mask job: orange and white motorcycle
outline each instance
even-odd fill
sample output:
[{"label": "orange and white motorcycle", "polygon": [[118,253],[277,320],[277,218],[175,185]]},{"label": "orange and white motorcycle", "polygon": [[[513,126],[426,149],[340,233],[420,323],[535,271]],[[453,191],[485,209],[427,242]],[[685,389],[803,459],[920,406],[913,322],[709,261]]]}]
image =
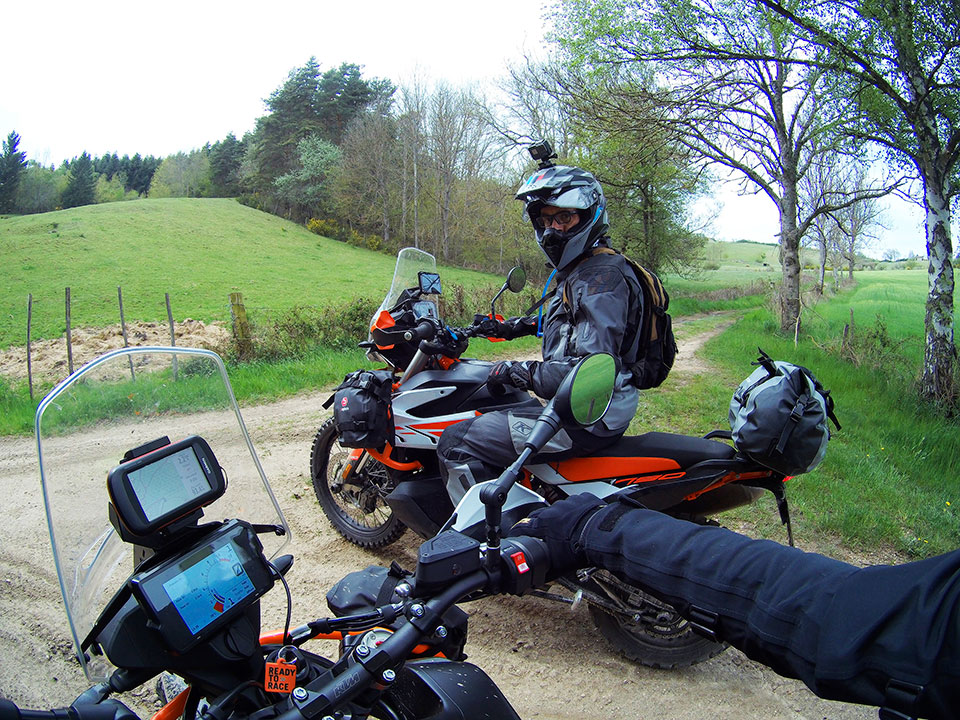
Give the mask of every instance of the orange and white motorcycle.
[{"label": "orange and white motorcycle", "polygon": [[[433,256],[408,247],[400,251],[391,288],[372,321],[370,338],[362,344],[371,360],[387,366],[370,374],[388,387],[383,412],[387,432],[366,447],[354,436],[343,438],[333,417],[325,422],[314,437],[310,463],[313,486],[322,509],[337,531],[356,545],[373,548],[391,544],[409,528],[428,538],[448,526],[482,540],[483,508],[470,492],[455,510],[440,475],[436,447],[444,428],[484,412],[537,403],[528,393],[511,388],[492,392],[485,384],[492,362],[443,355],[437,348],[457,339],[480,335],[480,327],[448,328],[441,320],[435,298],[442,291]],[[524,476],[503,508],[503,527],[508,527],[539,505],[555,502],[574,493],[590,493],[602,499],[621,492],[646,507],[705,524],[719,512],[754,502],[767,490],[776,496],[782,521],[790,528],[784,488],[786,477],[739,454],[729,442],[730,431],[714,431],[703,438],[658,432],[626,437],[595,454],[559,462],[525,465]],[[725,647],[712,639],[708,623],[694,623],[681,617],[675,610],[601,570],[586,570],[561,581],[574,595],[542,594],[571,603],[585,600],[597,628],[627,657],[654,667],[683,667],[719,653]],[[520,291],[525,281],[522,270],[515,268],[491,304],[491,316],[496,316],[496,302],[505,290]]]}]

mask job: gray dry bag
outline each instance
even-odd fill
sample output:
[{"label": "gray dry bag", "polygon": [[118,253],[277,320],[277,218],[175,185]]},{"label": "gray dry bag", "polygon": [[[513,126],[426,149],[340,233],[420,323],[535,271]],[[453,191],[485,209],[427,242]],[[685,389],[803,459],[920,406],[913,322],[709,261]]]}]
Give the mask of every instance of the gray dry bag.
[{"label": "gray dry bag", "polygon": [[756,364],[760,366],[737,387],[730,404],[729,417],[734,445],[739,452],[757,462],[785,475],[796,475],[812,471],[823,460],[829,438],[828,418],[840,429],[833,411],[833,399],[808,369],[786,362],[773,360],[761,350]]}]

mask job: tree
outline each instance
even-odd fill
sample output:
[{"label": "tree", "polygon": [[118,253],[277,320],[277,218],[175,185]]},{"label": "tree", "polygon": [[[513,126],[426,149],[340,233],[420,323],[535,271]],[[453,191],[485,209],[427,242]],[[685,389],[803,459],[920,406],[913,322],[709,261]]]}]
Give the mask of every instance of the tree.
[{"label": "tree", "polygon": [[[426,107],[427,137],[427,148],[435,180],[434,191],[437,214],[437,253],[446,261],[452,260],[455,254],[453,244],[455,218],[453,212],[456,201],[455,193],[462,181],[471,181],[480,177],[487,168],[492,146],[489,129],[477,112],[477,97],[470,91],[439,84],[428,98]],[[469,192],[463,194],[459,199],[469,202],[473,195]],[[469,209],[461,208],[460,218],[469,218]]]},{"label": "tree", "polygon": [[[568,54],[570,65],[586,65],[592,72],[578,93],[593,97],[610,125],[631,128],[636,107],[662,107],[658,124],[707,163],[723,166],[742,178],[741,192],[763,192],[777,207],[781,221],[781,260],[780,323],[782,331],[798,332],[801,308],[799,246],[815,218],[856,201],[859,196],[822,197],[817,205],[799,206],[799,184],[808,167],[824,154],[855,153],[858,149],[847,142],[841,126],[845,110],[834,78],[817,65],[793,62],[811,57],[811,46],[776,15],[758,5],[728,0],[702,4],[694,0],[606,1],[569,0],[554,35]],[[865,195],[878,196],[890,191],[888,187],[870,188]]]},{"label": "tree", "polygon": [[96,179],[91,158],[88,153],[83,152],[79,158],[75,158],[70,164],[68,183],[62,197],[62,204],[64,208],[69,208],[96,203]]},{"label": "tree", "polygon": [[311,57],[305,65],[292,71],[283,85],[271,94],[266,103],[270,114],[258,119],[251,150],[256,167],[255,182],[257,190],[270,191],[276,178],[296,170],[299,159],[298,145],[301,140],[313,136],[335,144],[341,142],[345,129],[355,117],[371,108],[378,112],[386,112],[394,87],[386,80],[367,81],[362,78],[359,66],[347,63],[322,73],[315,57]]},{"label": "tree", "polygon": [[929,278],[925,317],[925,351],[920,380],[920,396],[937,402],[952,403],[957,395],[955,366],[954,301],[955,284],[951,235],[951,201],[960,191],[960,43],[960,8],[954,0],[862,0],[851,2],[803,0],[786,5],[776,0],[756,0],[786,20],[811,42],[826,51],[817,64],[846,78],[862,114],[862,123],[856,130],[858,137],[886,149],[891,162],[912,168],[922,182],[923,196],[915,199],[924,206]]},{"label": "tree", "polygon": [[302,221],[310,217],[323,217],[331,214],[331,195],[341,158],[341,151],[334,145],[318,136],[311,136],[304,139],[298,144],[299,160],[299,168],[278,178],[275,182],[275,189],[278,197],[286,206],[290,215],[296,219]]},{"label": "tree", "polygon": [[0,156],[0,213],[13,213],[16,207],[17,193],[22,174],[27,166],[25,153],[18,150],[20,136],[15,132],[11,131],[7,139],[2,142],[3,152]]},{"label": "tree", "polygon": [[33,161],[29,161],[26,169],[20,179],[17,197],[17,210],[23,214],[48,212],[56,209],[66,185],[66,172],[59,172],[52,168],[47,168]]},{"label": "tree", "polygon": [[201,197],[205,195],[210,183],[210,164],[209,153],[205,150],[195,150],[188,154],[179,153],[169,156],[163,160],[152,177],[149,193],[150,198],[177,197]]},{"label": "tree", "polygon": [[394,209],[400,172],[400,149],[397,139],[397,122],[393,117],[370,113],[356,118],[348,129],[342,143],[343,157],[337,187],[339,211],[364,228],[376,229],[382,237],[384,246],[390,246],[394,222]]},{"label": "tree", "polygon": [[425,133],[426,101],[427,91],[422,82],[416,79],[413,84],[401,88],[399,105],[397,115],[398,131],[401,148],[401,213],[400,228],[405,241],[411,241],[411,233],[409,229],[412,224],[412,238],[413,246],[419,248],[421,244],[420,214],[421,206],[421,170],[424,160],[426,142]]},{"label": "tree", "polygon": [[233,133],[229,133],[224,140],[215,143],[211,149],[209,154],[212,191],[216,196],[234,196],[239,194],[241,177],[240,172],[246,150],[246,142],[237,140]]}]

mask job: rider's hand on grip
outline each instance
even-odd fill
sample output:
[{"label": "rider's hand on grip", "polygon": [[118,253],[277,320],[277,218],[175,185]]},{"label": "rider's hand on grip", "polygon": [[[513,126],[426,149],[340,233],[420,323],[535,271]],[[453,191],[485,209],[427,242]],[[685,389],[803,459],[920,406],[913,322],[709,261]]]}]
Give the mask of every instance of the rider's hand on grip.
[{"label": "rider's hand on grip", "polygon": [[475,314],[473,321],[473,326],[475,334],[479,336],[491,338],[503,338],[502,331],[503,325],[500,320],[489,315]]},{"label": "rider's hand on grip", "polygon": [[534,588],[542,586],[550,575],[551,566],[549,552],[546,543],[539,539],[531,537],[514,537],[503,540],[500,547],[502,592],[518,595],[522,595]]},{"label": "rider's hand on grip", "polygon": [[530,317],[512,317],[504,321],[499,315],[495,318],[486,315],[476,314],[474,317],[473,326],[476,334],[484,337],[511,340],[523,336],[536,334],[536,318]]},{"label": "rider's hand on grip", "polygon": [[457,358],[467,349],[469,341],[465,334],[456,333],[448,326],[440,331],[434,340],[430,341],[422,341],[419,348],[429,355],[442,355],[452,358]]},{"label": "rider's hand on grip", "polygon": [[573,495],[548,507],[536,510],[528,517],[515,524],[508,532],[508,536],[531,536],[545,541],[549,552],[551,571],[555,575],[571,569],[582,567],[588,564],[580,541],[583,530],[590,518],[607,504],[587,492]]},{"label": "rider's hand on grip", "polygon": [[487,384],[492,389],[499,389],[506,385],[510,385],[523,390],[529,390],[532,386],[532,380],[530,370],[524,362],[500,361],[491,368],[488,375]]}]

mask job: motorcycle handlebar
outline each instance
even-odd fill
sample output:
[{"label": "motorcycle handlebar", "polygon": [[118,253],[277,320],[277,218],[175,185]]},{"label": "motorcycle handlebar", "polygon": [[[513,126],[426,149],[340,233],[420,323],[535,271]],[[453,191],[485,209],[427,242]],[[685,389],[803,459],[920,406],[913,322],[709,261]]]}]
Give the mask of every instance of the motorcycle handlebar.
[{"label": "motorcycle handlebar", "polygon": [[305,686],[306,694],[302,701],[293,697],[294,707],[278,715],[274,720],[302,720],[308,717],[313,717],[319,712],[332,715],[336,707],[342,706],[369,690],[372,682],[383,682],[383,671],[401,666],[425,635],[433,632],[440,623],[442,614],[465,597],[485,587],[489,579],[488,574],[481,569],[457,580],[434,596],[420,603],[415,602],[410,605],[409,621],[381,643],[374,654],[359,662],[347,656],[348,665],[341,673],[328,672]]},{"label": "motorcycle handlebar", "polygon": [[409,341],[417,340],[419,341],[432,339],[435,335],[437,331],[436,325],[431,320],[421,320],[415,328],[404,333],[404,340]]},{"label": "motorcycle handlebar", "polygon": [[49,710],[35,710],[21,709],[14,703],[6,699],[0,699],[0,720],[138,720],[137,716],[128,708],[120,702],[113,700],[109,700],[96,704],[78,704],[65,708],[60,708]]}]

